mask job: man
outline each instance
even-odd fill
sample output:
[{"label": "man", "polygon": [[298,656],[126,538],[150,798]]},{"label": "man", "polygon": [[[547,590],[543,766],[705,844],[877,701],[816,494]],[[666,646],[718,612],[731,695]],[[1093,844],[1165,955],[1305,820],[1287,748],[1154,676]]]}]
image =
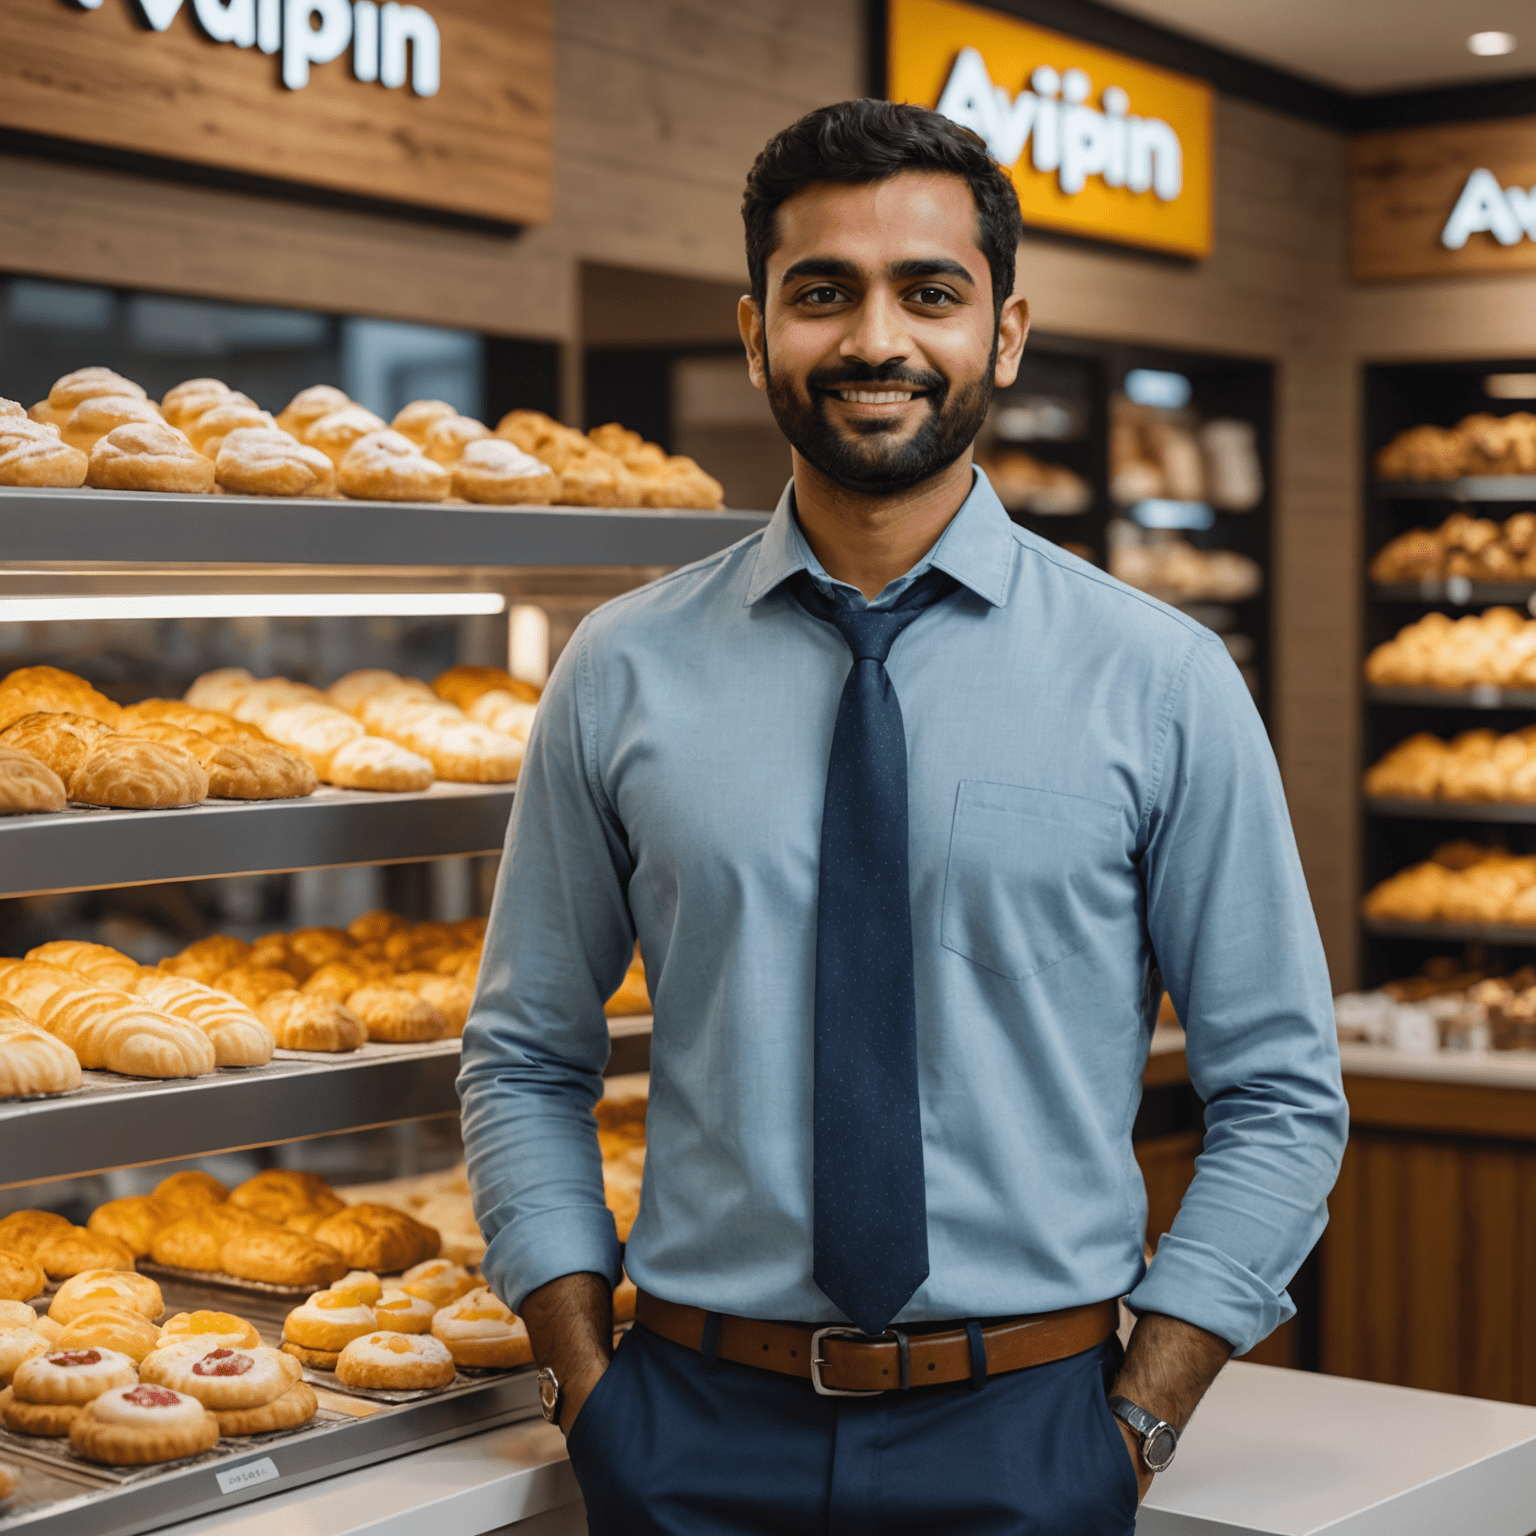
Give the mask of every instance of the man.
[{"label": "man", "polygon": [[[549,1412],[565,1431],[594,1532],[1122,1532],[1218,1368],[1292,1314],[1284,1286],[1321,1231],[1346,1125],[1325,969],[1272,756],[1243,683],[1215,635],[1011,524],[969,451],[994,389],[1014,380],[1028,322],[1012,280],[1021,219],[1011,185],[972,135],[924,109],[860,100],[813,113],[770,141],[751,172],[744,207],[752,291],[739,310],[751,374],[793,447],[793,478],[767,530],[594,612],[559,659],[523,769],[460,1079],[465,1139],[490,1284],[527,1320]],[[602,1008],[639,938],[655,1008],[646,1179],[624,1264],[640,1290],[639,1322],[610,1357],[610,1291],[621,1271],[591,1113],[609,1046]],[[1207,1105],[1206,1151],[1172,1230],[1144,1265],[1146,1204],[1129,1137],[1163,982],[1186,1024],[1192,1082]],[[1140,1316],[1123,1362],[1112,1328],[1119,1296]]]}]

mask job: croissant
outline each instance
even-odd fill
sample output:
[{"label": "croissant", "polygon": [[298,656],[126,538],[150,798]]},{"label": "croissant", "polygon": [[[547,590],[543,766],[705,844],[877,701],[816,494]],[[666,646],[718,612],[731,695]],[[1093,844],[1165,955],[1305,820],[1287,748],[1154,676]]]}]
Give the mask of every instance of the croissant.
[{"label": "croissant", "polygon": [[0,1099],[14,1099],[37,1095],[62,1093],[80,1087],[82,1080],[80,1064],[73,1051],[61,1041],[31,1022],[21,1010],[9,1002],[0,1002]]},{"label": "croissant", "polygon": [[67,803],[63,782],[51,769],[30,754],[7,746],[0,746],[0,815],[64,811]]},{"label": "croissant", "polygon": [[344,1209],[344,1203],[319,1176],[289,1169],[267,1169],[253,1176],[230,1192],[230,1203],[270,1222],[281,1223],[297,1211],[314,1208],[328,1215]]},{"label": "croissant", "polygon": [[136,1195],[107,1201],[93,1211],[87,1222],[88,1231],[115,1238],[126,1244],[137,1259],[149,1255],[155,1233],[175,1219],[175,1211],[171,1205],[151,1195]]},{"label": "croissant", "polygon": [[261,1224],[258,1218],[225,1202],[199,1206],[156,1231],[151,1240],[150,1255],[156,1263],[176,1268],[205,1271],[219,1270],[222,1245],[238,1232]]},{"label": "croissant", "polygon": [[58,989],[40,1008],[35,1021],[74,1050],[83,1067],[148,1078],[198,1077],[214,1070],[216,1061],[213,1045],[201,1029],[157,1011],[126,993],[104,988],[78,986]]},{"label": "croissant", "polygon": [[262,1065],[270,1059],[276,1043],[273,1036],[252,1011],[224,993],[197,981],[150,971],[139,978],[133,988],[135,994],[166,1014],[188,1021],[204,1031],[213,1045],[218,1067],[244,1067]]},{"label": "croissant", "polygon": [[79,973],[49,962],[28,960],[21,961],[3,960],[0,964],[0,999],[9,1002],[35,1023],[44,1004],[61,990],[80,987],[84,984]]},{"label": "croissant", "polygon": [[210,983],[222,972],[248,962],[252,954],[252,946],[230,935],[216,934],[194,942],[174,956],[161,961],[158,967],[171,973]]},{"label": "croissant", "polygon": [[25,958],[29,961],[42,962],[78,972],[96,986],[132,991],[142,969],[130,957],[109,946],[80,941],[51,941],[28,951]]},{"label": "croissant", "polygon": [[281,1049],[323,1052],[348,1052],[358,1049],[368,1038],[367,1025],[340,1002],[321,996],[306,994],[293,988],[272,994],[258,1005],[258,1015],[272,1031]]},{"label": "croissant", "polygon": [[349,1266],[336,1249],[324,1243],[283,1228],[257,1225],[237,1233],[225,1242],[220,1254],[220,1268],[236,1277],[272,1284],[311,1288],[323,1288],[346,1273]]},{"label": "croissant", "polygon": [[450,1032],[447,1021],[435,1006],[398,987],[371,984],[358,989],[348,997],[346,1006],[365,1022],[371,1040],[400,1043],[446,1038]]},{"label": "croissant", "polygon": [[313,1237],[339,1251],[350,1267],[381,1273],[394,1273],[436,1256],[441,1245],[438,1232],[393,1207],[364,1202],[332,1215],[314,1229]]}]

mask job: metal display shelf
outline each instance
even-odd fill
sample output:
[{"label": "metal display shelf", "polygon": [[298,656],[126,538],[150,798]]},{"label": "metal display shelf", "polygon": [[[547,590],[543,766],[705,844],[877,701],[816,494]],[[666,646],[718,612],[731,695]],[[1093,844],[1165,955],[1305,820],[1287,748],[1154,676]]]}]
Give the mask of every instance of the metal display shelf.
[{"label": "metal display shelf", "polygon": [[512,785],[437,784],[417,793],[383,793],[321,788],[309,797],[271,801],[212,801],[184,809],[152,811],[73,809],[57,814],[0,817],[0,897],[323,867],[381,864],[500,853],[513,799]]},{"label": "metal display shelf", "polygon": [[1364,691],[1365,702],[1373,704],[1459,709],[1536,711],[1536,690],[1503,688],[1497,685],[1485,684],[1463,690],[1452,690],[1418,687],[1367,686]]},{"label": "metal display shelf", "polygon": [[1467,477],[1435,481],[1374,481],[1371,492],[1380,499],[1398,499],[1452,500],[1478,502],[1536,501],[1536,476],[1510,475]]},{"label": "metal display shelf", "polygon": [[1393,818],[1464,821],[1482,823],[1536,823],[1536,804],[1455,801],[1438,799],[1416,799],[1381,797],[1365,797],[1365,808],[1368,814]]},{"label": "metal display shelf", "polygon": [[1465,576],[1400,583],[1373,583],[1368,590],[1372,601],[1419,605],[1424,604],[1458,606],[1476,608],[1496,605],[1527,606],[1536,598],[1536,582],[1529,581],[1508,583],[1475,582]]},{"label": "metal display shelf", "polygon": [[216,564],[476,568],[679,565],[710,555],[766,525],[767,515],[759,512],[491,506],[106,491],[0,488],[0,558],[11,565],[45,562],[158,565]]},{"label": "metal display shelf", "polygon": [[1366,918],[1363,922],[1364,931],[1376,937],[1452,943],[1478,942],[1498,945],[1531,947],[1536,948],[1536,926],[1495,924],[1428,922],[1412,922]]}]

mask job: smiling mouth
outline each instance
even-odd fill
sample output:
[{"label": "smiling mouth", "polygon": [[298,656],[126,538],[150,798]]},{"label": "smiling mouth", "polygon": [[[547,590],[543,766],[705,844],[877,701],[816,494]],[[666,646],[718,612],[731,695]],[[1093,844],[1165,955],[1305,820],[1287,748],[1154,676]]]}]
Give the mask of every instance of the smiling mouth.
[{"label": "smiling mouth", "polygon": [[843,388],[828,391],[844,402],[875,405],[907,404],[923,392],[914,390],[880,391]]}]

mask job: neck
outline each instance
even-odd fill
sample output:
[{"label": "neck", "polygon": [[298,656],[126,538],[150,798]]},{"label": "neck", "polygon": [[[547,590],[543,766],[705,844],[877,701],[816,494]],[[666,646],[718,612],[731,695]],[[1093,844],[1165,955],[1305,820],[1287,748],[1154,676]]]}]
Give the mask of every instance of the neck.
[{"label": "neck", "polygon": [[795,450],[793,460],[796,508],[801,528],[814,554],[832,577],[855,587],[872,601],[887,584],[905,574],[928,553],[963,504],[973,485],[970,450],[933,478],[896,495],[878,496],[853,492],[833,483]]}]

